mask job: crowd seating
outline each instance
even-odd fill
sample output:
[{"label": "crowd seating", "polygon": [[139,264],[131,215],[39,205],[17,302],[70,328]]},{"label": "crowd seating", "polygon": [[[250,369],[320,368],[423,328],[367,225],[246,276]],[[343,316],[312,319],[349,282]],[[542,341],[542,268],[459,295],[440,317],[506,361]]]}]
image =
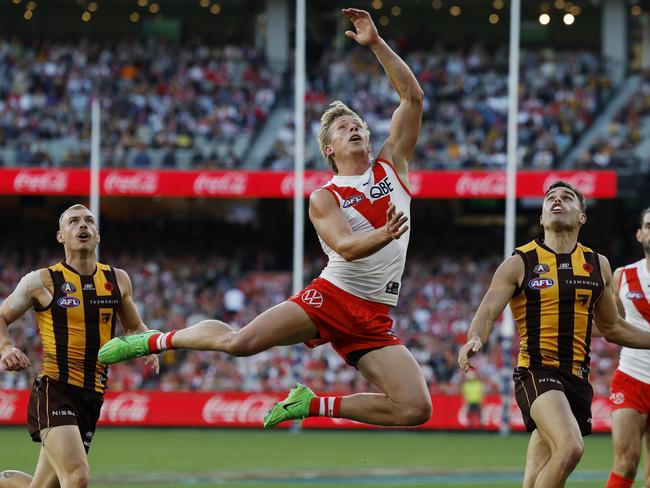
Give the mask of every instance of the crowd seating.
[{"label": "crowd seating", "polygon": [[53,166],[86,166],[89,159],[91,120],[90,104],[93,97],[100,97],[102,106],[102,160],[109,166],[160,167],[237,167],[257,130],[261,127],[275,101],[281,77],[271,72],[254,49],[241,46],[216,47],[190,42],[181,46],[165,42],[122,42],[118,44],[41,42],[29,45],[0,39],[0,164],[48,167]]},{"label": "crowd seating", "polygon": [[[501,168],[506,164],[507,76],[507,51],[504,47],[491,52],[480,46],[465,50],[449,50],[437,45],[433,50],[410,52],[405,59],[418,78],[425,93],[425,107],[421,135],[410,166],[417,169],[479,168]],[[519,120],[520,164],[525,168],[551,169],[560,166],[562,156],[590,124],[612,94],[609,78],[598,56],[589,51],[523,51],[521,56]],[[311,136],[307,160],[310,167],[322,167],[316,140],[320,116],[333,99],[341,99],[368,121],[376,148],[386,139],[391,116],[399,101],[377,60],[367,49],[356,48],[344,55],[327,52],[310,77],[307,98],[308,132]],[[272,168],[287,168],[292,166],[292,120],[288,119],[285,128],[279,132],[275,145],[265,164]]]},{"label": "crowd seating", "polygon": [[574,162],[574,166],[580,168],[598,169],[615,168],[635,168],[636,172],[640,170],[650,171],[650,157],[647,152],[650,147],[650,72],[645,72],[642,76],[640,86],[631,95],[627,104],[621,109],[616,114],[601,136],[597,137],[588,149]]},{"label": "crowd seating", "polygon": [[[242,327],[259,313],[286,298],[290,293],[290,273],[264,270],[259,266],[250,267],[226,257],[166,256],[153,254],[149,256],[120,255],[105,257],[106,261],[128,270],[134,286],[134,298],[148,327],[166,331],[181,328],[207,318],[223,318],[235,327]],[[422,367],[432,393],[457,393],[463,376],[456,364],[457,350],[464,342],[467,328],[500,260],[497,256],[476,260],[461,256],[434,256],[414,255],[409,258],[403,282],[399,306],[393,312],[396,333],[410,349]],[[149,389],[176,390],[205,390],[284,391],[298,379],[319,391],[353,392],[367,389],[368,385],[354,368],[347,367],[328,344],[311,350],[301,345],[275,349],[247,358],[234,358],[215,352],[170,351],[161,355],[161,372],[157,377],[139,360],[110,366],[109,387],[116,390]],[[40,366],[40,341],[33,317],[29,313],[11,326],[12,337],[33,361],[29,370],[19,373],[0,373],[0,388],[27,388]],[[601,339],[594,339],[591,377],[596,394],[607,395],[609,377],[616,367],[618,348]],[[24,273],[42,263],[55,262],[57,257],[44,256],[27,260],[5,252],[0,258],[0,297],[6,297]],[[491,392],[498,392],[499,371],[504,362],[498,333],[494,333],[484,352],[475,358],[476,370]],[[306,274],[314,277],[323,265],[323,258],[312,258]],[[512,353],[515,362],[516,345]]]},{"label": "crowd seating", "polygon": [[[90,101],[95,95],[102,99],[102,157],[106,165],[175,168],[234,168],[259,163],[243,159],[276,102],[292,103],[282,87],[282,76],[270,70],[255,49],[239,46],[214,47],[199,43],[178,44],[130,41],[112,45],[87,42],[72,44],[44,42],[27,45],[14,41],[0,40],[0,164],[35,166],[80,166],[88,164],[90,135]],[[407,52],[404,57],[417,76],[426,94],[424,124],[412,164],[415,169],[504,167],[506,156],[507,50],[502,48],[490,51],[479,45],[465,50],[451,50],[437,44],[432,50]],[[519,130],[522,167],[555,168],[560,158],[586,128],[611,94],[610,81],[597,55],[584,51],[542,51],[522,52]],[[376,148],[386,137],[391,115],[398,101],[376,58],[366,49],[354,48],[344,54],[330,50],[311,62],[307,98],[308,167],[323,168],[315,136],[321,114],[330,102],[340,98],[368,120]],[[293,116],[290,112],[262,166],[284,170],[293,166]]]}]

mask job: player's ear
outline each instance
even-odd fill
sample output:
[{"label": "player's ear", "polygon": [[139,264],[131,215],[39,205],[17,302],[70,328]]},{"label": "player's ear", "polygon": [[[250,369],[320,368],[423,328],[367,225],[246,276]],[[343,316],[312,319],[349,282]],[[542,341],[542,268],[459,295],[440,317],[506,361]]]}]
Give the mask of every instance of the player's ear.
[{"label": "player's ear", "polygon": [[59,243],[63,243],[63,238],[62,234],[60,230],[58,230],[56,234],[56,238]]},{"label": "player's ear", "polygon": [[587,219],[587,215],[585,213],[581,213],[579,217],[579,222],[582,226],[583,225],[586,223]]},{"label": "player's ear", "polygon": [[97,235],[97,243],[100,243],[101,239],[101,236],[98,230]]},{"label": "player's ear", "polygon": [[334,150],[332,146],[328,144],[324,148],[325,153],[327,156],[331,156],[334,154]]},{"label": "player's ear", "polygon": [[638,242],[643,243],[642,235],[642,231],[639,227],[636,232],[636,238]]}]

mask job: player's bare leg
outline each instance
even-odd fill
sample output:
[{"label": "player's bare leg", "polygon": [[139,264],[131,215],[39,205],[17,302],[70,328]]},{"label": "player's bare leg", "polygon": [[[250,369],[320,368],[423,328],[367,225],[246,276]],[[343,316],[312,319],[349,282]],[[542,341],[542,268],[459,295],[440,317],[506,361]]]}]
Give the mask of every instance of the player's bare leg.
[{"label": "player's bare leg", "polygon": [[624,478],[631,480],[635,478],[641,454],[641,443],[646,427],[647,415],[640,413],[635,410],[627,408],[612,411],[612,435],[614,451],[614,457],[613,472]]},{"label": "player's bare leg", "polygon": [[172,347],[199,350],[211,350],[224,352],[234,356],[248,356],[256,354],[275,346],[296,344],[316,338],[318,334],[317,329],[305,311],[293,302],[285,301],[261,314],[240,330],[235,330],[224,322],[213,320],[207,320],[185,329],[178,331],[172,338]]},{"label": "player's bare leg", "polygon": [[401,345],[384,347],[367,353],[358,361],[357,368],[366,379],[378,387],[383,393],[362,393],[343,397],[341,401],[340,417],[376,425],[391,426],[421,425],[430,418],[432,408],[430,395],[420,367],[407,348]]},{"label": "player's bare leg", "polygon": [[650,488],[650,426],[646,425],[644,436],[645,448],[645,469],[644,488]]},{"label": "player's bare leg", "polygon": [[89,484],[90,473],[86,454],[77,425],[66,425],[42,430],[40,439],[43,439],[43,451],[47,460],[57,475],[61,488],[86,488]]},{"label": "player's bare leg", "polygon": [[538,477],[541,471],[547,464],[551,456],[551,451],[547,442],[543,440],[538,430],[532,432],[528,446],[526,457],[526,463],[525,467],[523,488],[533,488]]},{"label": "player's bare leg", "polygon": [[551,453],[547,463],[541,470],[534,484],[534,488],[564,488],[567,479],[579,462],[584,452],[584,445],[578,424],[572,412],[566,396],[560,391],[553,390],[542,393],[533,403],[531,409],[531,416],[537,425],[541,438],[547,445]]},{"label": "player's bare leg", "polygon": [[285,301],[261,314],[240,330],[236,330],[224,322],[216,320],[206,320],[185,329],[164,333],[153,331],[113,339],[101,348],[98,356],[100,361],[106,364],[111,364],[129,359],[163,351],[167,349],[186,349],[223,352],[235,356],[251,356],[275,346],[295,344],[316,338],[318,334],[317,328],[307,314],[301,307],[290,301]]}]

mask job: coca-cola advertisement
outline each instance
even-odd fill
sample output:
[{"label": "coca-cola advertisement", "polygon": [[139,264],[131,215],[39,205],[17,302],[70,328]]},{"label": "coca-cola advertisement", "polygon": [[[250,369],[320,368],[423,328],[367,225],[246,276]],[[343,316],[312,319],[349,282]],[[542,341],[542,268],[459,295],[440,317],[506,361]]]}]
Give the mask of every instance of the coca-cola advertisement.
[{"label": "coca-cola advertisement", "polygon": [[[261,428],[263,417],[274,403],[282,399],[285,394],[270,392],[244,393],[240,392],[182,392],[136,391],[110,392],[106,394],[99,423],[106,426],[246,427]],[[460,395],[431,395],[434,413],[429,421],[416,429],[431,430],[465,430],[470,428],[466,407]],[[0,394],[0,425],[20,425],[26,423],[26,413],[29,390],[2,390]],[[592,406],[592,424],[594,432],[609,432],[611,428],[611,406],[608,397],[595,397]],[[484,430],[499,430],[502,414],[502,405],[499,396],[487,396],[483,405],[481,415]],[[306,418],[304,428],[371,429],[375,427],[344,419],[335,419],[324,417]],[[511,429],[516,430],[525,430],[521,414],[513,398],[511,402]],[[286,423],[278,427],[289,427]]]},{"label": "coca-cola advertisement", "polygon": [[[271,171],[199,171],[103,170],[100,174],[100,190],[102,195],[113,196],[140,197],[239,198],[292,198],[295,190],[295,178],[293,172]],[[462,199],[482,198],[503,199],[506,194],[506,173],[497,171],[414,171],[408,176],[413,198],[429,198]],[[90,174],[89,170],[67,169],[46,170],[40,169],[9,169],[0,169],[0,194],[79,195],[88,195],[90,190]],[[614,171],[527,171],[518,173],[516,181],[516,193],[518,197],[542,197],[550,184],[559,179],[565,180],[577,187],[589,198],[614,198],[617,194],[617,177]],[[308,196],[331,180],[332,174],[325,171],[306,171],[304,177],[304,195]]]}]

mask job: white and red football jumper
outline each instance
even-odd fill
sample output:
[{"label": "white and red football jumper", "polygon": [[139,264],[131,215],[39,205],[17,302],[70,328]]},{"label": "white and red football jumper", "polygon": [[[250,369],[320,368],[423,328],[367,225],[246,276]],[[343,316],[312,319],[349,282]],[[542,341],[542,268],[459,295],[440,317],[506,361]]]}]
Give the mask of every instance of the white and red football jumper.
[{"label": "white and red football jumper", "polygon": [[[622,271],[620,279],[620,286],[618,292],[619,297],[624,307],[626,321],[644,330],[650,331],[650,273],[647,268],[647,259],[643,259],[625,267]],[[624,373],[640,381],[650,384],[650,350],[622,347],[618,369]]]},{"label": "white and red football jumper", "polygon": [[[334,195],[353,232],[358,233],[368,232],[386,225],[386,213],[390,203],[394,204],[397,212],[402,212],[410,219],[411,193],[400,179],[391,163],[382,159],[377,159],[363,175],[343,176],[336,175],[323,187]],[[410,222],[409,230],[372,255],[349,262],[327,246],[319,236],[320,243],[329,260],[320,277],[346,292],[369,301],[395,306],[398,301],[398,297],[410,235]]]}]

